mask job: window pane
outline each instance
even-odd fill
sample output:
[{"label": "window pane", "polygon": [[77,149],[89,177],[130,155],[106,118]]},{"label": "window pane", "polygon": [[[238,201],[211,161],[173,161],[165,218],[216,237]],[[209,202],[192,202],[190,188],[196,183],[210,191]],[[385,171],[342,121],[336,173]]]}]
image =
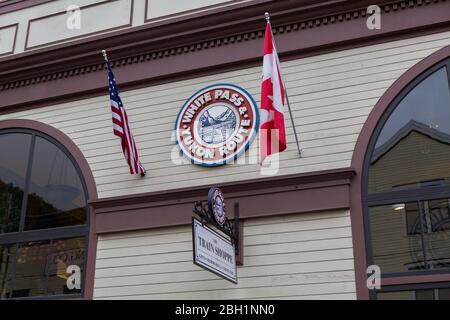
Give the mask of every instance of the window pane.
[{"label": "window pane", "polygon": [[83,279],[85,257],[86,243],[85,238],[71,238],[73,239],[58,240],[53,243],[54,251],[49,262],[48,295],[53,295],[72,294],[81,293],[81,289],[75,288],[77,287],[68,288],[67,284],[68,278],[72,275],[66,272],[69,266],[78,266],[80,271],[79,276],[80,280]]},{"label": "window pane", "polygon": [[[10,251],[9,266],[4,259],[3,268],[0,270],[0,281],[5,279],[3,298],[11,298],[72,294],[81,294],[85,260],[86,240],[83,236],[82,238],[76,238],[22,243],[18,245],[17,254],[12,251],[15,246],[11,246]],[[79,266],[78,278],[80,281],[80,287],[68,288],[67,282],[71,274],[67,273],[69,266]],[[5,258],[8,251],[4,251]],[[12,266],[15,262],[14,271]],[[14,280],[11,279],[14,273]]]},{"label": "window pane", "polygon": [[424,239],[428,264],[427,265],[428,269],[433,269],[450,268],[450,222],[449,199],[444,199],[442,200],[424,201],[423,209],[424,211],[424,221],[426,225],[424,235]]},{"label": "window pane", "polygon": [[18,231],[21,210],[29,155],[31,136],[27,134],[13,133],[0,135],[0,148],[1,152],[0,163],[0,233],[14,232]]},{"label": "window pane", "polygon": [[19,244],[17,253],[14,284],[12,297],[24,297],[45,295],[46,289],[46,279],[47,267],[51,250],[50,241],[40,241],[38,242],[31,242]]},{"label": "window pane", "polygon": [[0,245],[0,298],[9,298],[11,295],[13,282],[13,270],[15,257],[16,245]]},{"label": "window pane", "polygon": [[431,75],[415,87],[399,104],[386,122],[379,136],[372,156],[369,174],[369,193],[385,192],[401,188],[417,188],[426,185],[446,185],[450,184],[450,131],[450,94],[446,69],[442,68]]},{"label": "window pane", "polygon": [[382,273],[390,273],[422,270],[425,269],[424,254],[422,243],[420,212],[417,201],[411,203],[390,205],[374,207],[369,208],[369,216],[372,240],[372,247],[374,263],[380,267]]},{"label": "window pane", "polygon": [[40,137],[36,137],[30,182],[28,200],[25,223],[25,230],[30,230],[50,228],[82,224],[86,223],[86,202],[81,181],[75,168],[69,158],[58,148],[50,142]]},{"label": "window pane", "polygon": [[369,208],[374,263],[380,266],[382,273],[387,273],[450,268],[450,218],[449,199],[441,199],[390,205]]}]

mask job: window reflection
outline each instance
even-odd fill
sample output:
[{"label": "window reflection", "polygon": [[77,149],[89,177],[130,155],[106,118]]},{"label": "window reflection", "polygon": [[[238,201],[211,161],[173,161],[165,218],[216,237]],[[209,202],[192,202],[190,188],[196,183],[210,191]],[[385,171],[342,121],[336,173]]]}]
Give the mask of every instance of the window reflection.
[{"label": "window reflection", "polygon": [[46,267],[48,264],[48,260],[51,248],[50,241],[42,241],[40,242],[32,242],[24,243],[19,245],[16,257],[15,274],[14,284],[12,293],[12,297],[23,297],[44,295],[46,291],[45,285],[46,279]]},{"label": "window reflection", "polygon": [[423,202],[424,228],[424,241],[428,255],[428,269],[450,268],[450,220],[449,199],[441,200],[425,201]]},{"label": "window reflection", "polygon": [[31,136],[27,134],[14,133],[16,134],[0,135],[0,223],[0,233],[16,232],[19,228],[19,223],[22,206],[23,195],[31,140]]},{"label": "window reflection", "polygon": [[69,289],[67,286],[67,281],[71,275],[67,273],[67,268],[72,265],[80,266],[81,272],[84,272],[85,250],[86,244],[84,238],[73,238],[75,239],[58,240],[54,242],[54,250],[49,260],[48,277],[48,290],[47,295],[55,295],[81,293],[81,289],[75,289],[77,288]]},{"label": "window reflection", "polygon": [[447,164],[450,160],[450,94],[446,69],[442,68],[432,74],[414,88],[399,104],[386,122],[377,140],[371,161],[371,166],[369,172],[369,193],[392,191],[397,185],[409,185],[416,188],[430,180],[439,180],[446,185],[450,184],[450,168]]},{"label": "window reflection", "polygon": [[[425,269],[422,249],[421,234],[411,230],[415,228],[416,218],[419,214],[419,207],[417,202],[413,202],[404,204],[404,209],[397,210],[391,205],[373,207],[369,208],[369,212],[372,240],[372,246],[374,263],[380,267],[383,273],[404,272],[413,269]],[[407,224],[409,220],[413,220],[413,226]]]},{"label": "window reflection", "polygon": [[69,158],[58,148],[53,144],[40,137],[36,138],[32,167],[33,168],[30,180],[27,210],[26,209],[25,230],[43,229],[57,227],[72,225],[84,224],[86,220],[86,202],[81,181],[77,172]]},{"label": "window reflection", "polygon": [[15,298],[26,297],[59,295],[80,293],[81,289],[67,287],[67,282],[71,274],[67,273],[67,268],[72,265],[78,266],[81,272],[80,279],[84,271],[86,243],[85,238],[72,238],[70,239],[64,239],[45,241],[39,241],[29,242],[0,247],[0,290],[1,298]]},{"label": "window reflection", "polygon": [[379,206],[369,208],[374,263],[380,266],[383,273],[393,273],[420,270],[426,270],[450,268],[450,212],[448,199],[404,203],[402,206],[396,205]]},{"label": "window reflection", "polygon": [[443,134],[450,135],[450,122],[446,120],[450,119],[450,97],[447,73],[445,66],[426,78],[408,93],[399,104],[386,122],[378,138],[375,148],[378,149],[395,136],[403,129],[414,123],[426,127]]},{"label": "window reflection", "polygon": [[15,261],[16,245],[0,245],[0,298],[6,298],[10,297],[12,290],[14,272],[13,274],[14,259]]}]

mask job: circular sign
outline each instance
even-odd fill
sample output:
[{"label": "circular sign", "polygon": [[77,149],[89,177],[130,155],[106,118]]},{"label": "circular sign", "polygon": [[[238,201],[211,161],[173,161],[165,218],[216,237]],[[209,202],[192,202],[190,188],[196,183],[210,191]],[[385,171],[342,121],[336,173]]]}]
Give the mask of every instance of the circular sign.
[{"label": "circular sign", "polygon": [[179,112],[175,126],[177,143],[182,152],[192,163],[204,166],[217,166],[225,164],[235,159],[247,150],[257,133],[259,125],[259,117],[256,103],[249,93],[240,87],[229,84],[217,84],[203,88],[187,100]]},{"label": "circular sign", "polygon": [[220,189],[216,187],[211,187],[208,193],[208,203],[210,211],[212,212],[216,221],[219,225],[223,225],[225,221],[226,217],[226,214],[224,197]]}]

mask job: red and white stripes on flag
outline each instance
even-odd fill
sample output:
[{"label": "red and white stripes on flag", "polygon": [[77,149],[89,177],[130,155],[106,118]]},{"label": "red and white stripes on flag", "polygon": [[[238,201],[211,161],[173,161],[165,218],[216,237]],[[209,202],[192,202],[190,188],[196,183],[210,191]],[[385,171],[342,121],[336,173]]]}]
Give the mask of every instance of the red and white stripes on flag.
[{"label": "red and white stripes on flag", "polygon": [[127,115],[121,100],[115,78],[108,60],[106,64],[108,71],[109,89],[111,106],[113,127],[113,133],[121,139],[122,150],[129,167],[131,174],[140,174],[141,176],[145,176],[146,171],[139,160],[139,158],[135,142],[129,126]]},{"label": "red and white stripes on flag", "polygon": [[280,70],[280,64],[273,37],[270,21],[267,21],[265,36],[264,50],[263,71],[263,78],[261,94],[260,121],[260,162],[262,163],[266,158],[272,154],[284,151],[286,148],[286,137],[284,117],[285,92]]}]

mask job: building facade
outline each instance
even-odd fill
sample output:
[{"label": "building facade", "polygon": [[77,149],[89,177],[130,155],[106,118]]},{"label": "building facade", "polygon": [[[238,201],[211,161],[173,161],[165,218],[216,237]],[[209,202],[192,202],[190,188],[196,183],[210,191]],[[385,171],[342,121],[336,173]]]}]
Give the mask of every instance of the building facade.
[{"label": "building facade", "polygon": [[[7,298],[166,299],[450,299],[450,192],[449,182],[450,105],[450,2],[445,0],[378,1],[280,0],[223,1],[127,0],[98,1],[94,0],[0,0],[0,297]],[[285,112],[288,146],[279,156],[278,165],[267,170],[257,163],[258,145],[257,141],[235,162],[213,168],[190,163],[180,154],[173,131],[176,118],[185,101],[202,88],[222,82],[243,88],[260,104],[265,11],[269,11],[302,155],[298,155],[289,113]],[[205,200],[210,186],[220,186],[230,209],[238,201],[241,231],[238,284],[234,284],[192,264],[192,212],[195,201]],[[130,175],[119,141],[112,133],[108,82],[101,50],[107,49],[143,165],[148,169],[145,177]],[[381,288],[368,288],[368,276],[381,270]],[[81,276],[79,284],[67,280],[78,272]]]}]

